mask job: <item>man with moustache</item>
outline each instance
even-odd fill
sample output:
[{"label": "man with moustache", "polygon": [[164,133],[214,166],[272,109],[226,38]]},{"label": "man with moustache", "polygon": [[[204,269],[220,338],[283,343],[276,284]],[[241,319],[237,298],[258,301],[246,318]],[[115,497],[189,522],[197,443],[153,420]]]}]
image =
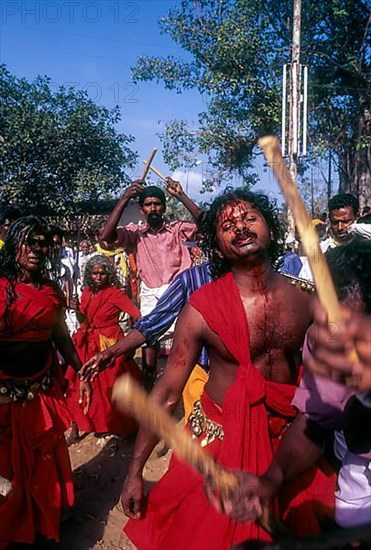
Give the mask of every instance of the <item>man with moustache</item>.
[{"label": "man with moustache", "polygon": [[[346,193],[336,195],[329,200],[328,205],[330,225],[330,235],[324,240],[320,242],[320,248],[324,254],[327,250],[347,243],[354,239],[354,232],[352,232],[352,227],[355,223],[359,215],[359,201],[355,196]],[[313,281],[313,278],[307,258],[305,258],[299,274],[300,278]]]},{"label": "man with moustache", "polygon": [[[256,473],[266,471],[284,433],[296,414],[290,403],[299,380],[300,350],[310,319],[308,295],[272,268],[272,264],[279,257],[282,232],[275,207],[265,195],[241,189],[229,189],[212,203],[202,221],[203,245],[211,261],[211,273],[215,280],[193,294],[179,316],[172,351],[164,373],[153,389],[152,397],[170,413],[174,410],[202,346],[206,346],[210,362],[210,374],[200,401],[196,402],[189,417],[188,428],[201,445],[222,465],[232,470],[241,469]],[[173,456],[167,473],[150,494],[145,509],[142,473],[145,464],[157,440],[153,435],[140,428],[122,495],[124,513],[131,518],[124,531],[138,548],[185,549],[213,548],[223,550],[246,539],[270,540],[269,535],[259,524],[238,522],[217,511],[205,497],[203,478]],[[317,512],[324,499],[321,491],[328,482],[333,492],[334,478],[329,471],[327,479],[322,469],[316,468],[294,488],[286,485],[278,514],[281,519],[287,519],[292,508],[302,511],[307,529],[301,528],[302,534],[311,534],[320,531]],[[327,487],[327,495],[333,495]]]},{"label": "man with moustache", "polygon": [[[127,188],[110,216],[100,236],[101,247],[108,248],[123,246],[127,253],[133,252],[136,256],[139,277],[141,281],[140,297],[141,315],[146,315],[152,311],[159,299],[177,275],[191,266],[191,259],[188,250],[183,243],[194,240],[197,227],[194,222],[184,221],[167,222],[164,218],[166,207],[165,193],[157,186],[144,186],[142,181],[135,181]],[[146,221],[145,225],[130,224],[124,227],[117,227],[123,212],[131,199],[139,197],[139,204]],[[177,198],[189,211],[197,221],[202,211],[184,192],[180,184],[167,177],[166,186],[168,193]],[[147,385],[151,385],[156,373],[156,348],[146,347],[143,354],[143,370]]]},{"label": "man with moustache", "polygon": [[[300,385],[296,391],[293,404],[300,412],[285,434],[279,449],[266,473],[260,477],[244,472],[238,474],[240,491],[237,498],[223,505],[233,517],[244,515],[251,520],[261,513],[262,504],[267,505],[280,487],[287,481],[314,464],[323,451],[326,432],[336,429],[341,431],[341,443],[335,453],[341,465],[336,486],[335,522],[342,527],[352,527],[371,523],[371,493],[370,489],[371,445],[370,423],[371,419],[371,394],[357,391],[353,385],[361,384],[362,390],[368,390],[367,377],[364,372],[371,360],[370,332],[371,294],[371,243],[365,240],[354,240],[342,246],[331,249],[326,256],[336,293],[343,309],[344,318],[341,322],[329,324],[327,315],[319,303],[315,303],[314,314],[315,323],[308,330],[303,348],[303,361],[308,370],[304,372]],[[356,348],[360,362],[354,362],[348,352]],[[352,383],[345,378],[345,374],[356,375]],[[368,340],[367,335],[367,318],[368,322]]]}]

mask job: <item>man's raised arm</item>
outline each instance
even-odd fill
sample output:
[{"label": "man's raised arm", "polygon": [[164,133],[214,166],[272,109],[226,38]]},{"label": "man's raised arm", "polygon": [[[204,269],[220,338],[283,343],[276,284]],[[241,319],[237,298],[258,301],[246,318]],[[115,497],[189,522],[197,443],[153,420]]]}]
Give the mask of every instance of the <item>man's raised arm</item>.
[{"label": "man's raised arm", "polygon": [[203,211],[187,196],[179,182],[175,181],[168,177],[165,182],[166,188],[170,195],[176,197],[188,210],[194,218],[197,221]]},{"label": "man's raised arm", "polygon": [[116,229],[122,214],[128,203],[130,199],[134,198],[140,194],[145,189],[141,181],[137,180],[132,183],[125,191],[119,200],[117,204],[110,215],[106,223],[100,236],[100,242],[107,247],[114,245],[117,240],[117,234]]}]

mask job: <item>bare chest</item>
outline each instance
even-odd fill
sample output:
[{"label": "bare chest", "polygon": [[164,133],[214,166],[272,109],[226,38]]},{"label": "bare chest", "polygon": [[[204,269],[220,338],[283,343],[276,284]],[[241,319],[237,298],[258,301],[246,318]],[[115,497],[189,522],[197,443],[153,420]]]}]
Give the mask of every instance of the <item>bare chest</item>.
[{"label": "bare chest", "polygon": [[253,360],[258,358],[262,355],[266,355],[272,353],[284,353],[297,351],[302,345],[309,321],[309,317],[307,309],[301,301],[293,296],[266,295],[262,293],[251,297],[242,297],[242,300],[248,322],[250,335],[250,353]]}]

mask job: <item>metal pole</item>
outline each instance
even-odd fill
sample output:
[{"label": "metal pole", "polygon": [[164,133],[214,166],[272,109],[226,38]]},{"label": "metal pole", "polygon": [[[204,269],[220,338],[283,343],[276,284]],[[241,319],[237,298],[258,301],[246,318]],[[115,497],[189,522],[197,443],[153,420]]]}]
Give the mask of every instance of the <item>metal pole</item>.
[{"label": "metal pole", "polygon": [[282,108],[281,131],[281,148],[282,156],[285,156],[286,142],[286,113],[287,91],[287,65],[285,64],[283,65],[282,96]]},{"label": "metal pole", "polygon": [[[300,91],[299,87],[300,83],[300,38],[301,16],[301,0],[294,0],[293,15],[293,27],[292,54],[290,76],[290,102],[289,125],[289,141],[288,145],[289,163],[289,171],[294,181],[296,181],[297,175],[298,138],[298,127],[300,103]],[[292,214],[289,209],[288,214],[288,232],[294,235],[295,229],[294,222]]]},{"label": "metal pole", "polygon": [[298,141],[298,124],[299,120],[300,100],[300,36],[301,14],[301,0],[294,0],[293,29],[292,55],[290,81],[290,132],[289,145],[290,169],[295,180],[297,171]]},{"label": "metal pole", "polygon": [[329,157],[328,174],[327,193],[327,199],[330,200],[332,192],[332,180],[331,182],[332,176],[332,152],[330,148],[329,150]]},{"label": "metal pole", "polygon": [[307,152],[307,107],[308,89],[307,91],[308,85],[308,67],[304,65],[304,71],[303,94],[303,133],[302,152],[302,156],[306,156]]},{"label": "metal pole", "polygon": [[314,181],[313,166],[311,166],[311,181],[310,185],[311,197],[311,215],[313,219],[314,217]]},{"label": "metal pole", "polygon": [[298,75],[298,98],[297,121],[297,156],[298,158],[301,154],[302,143],[300,130],[301,128],[301,119],[302,97],[301,93],[302,83],[302,76],[303,68],[301,64],[299,64]]}]

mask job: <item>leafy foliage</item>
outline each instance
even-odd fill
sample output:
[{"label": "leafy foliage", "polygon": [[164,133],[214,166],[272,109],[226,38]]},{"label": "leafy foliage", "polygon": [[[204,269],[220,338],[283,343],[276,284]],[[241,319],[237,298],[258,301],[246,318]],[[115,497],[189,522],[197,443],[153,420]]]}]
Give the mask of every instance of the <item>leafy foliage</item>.
[{"label": "leafy foliage", "polygon": [[[157,80],[178,93],[185,89],[195,88],[204,96],[207,103],[204,112],[200,113],[197,128],[189,127],[185,121],[172,121],[167,125],[164,137],[166,160],[175,168],[180,151],[208,155],[208,162],[220,171],[222,180],[235,170],[243,177],[250,173],[257,139],[261,134],[280,133],[282,74],[282,65],[290,62],[292,1],[261,0],[184,0],[159,22],[163,32],[168,34],[187,52],[184,59],[152,57],[141,57],[132,73],[137,80]],[[310,83],[309,98],[309,120],[310,146],[317,152],[331,148],[339,160],[342,189],[358,188],[360,178],[368,177],[370,165],[369,131],[370,127],[370,12],[366,3],[360,0],[324,0],[317,2],[302,0],[301,62],[309,66]]]},{"label": "leafy foliage", "polygon": [[81,205],[89,201],[108,199],[129,179],[124,171],[134,166],[137,157],[129,147],[132,137],[117,133],[115,126],[120,119],[119,109],[111,110],[98,106],[82,92],[61,87],[55,93],[51,90],[49,77],[38,77],[33,83],[14,77],[3,64],[0,68],[0,131],[3,141],[0,145],[0,164],[2,172],[0,191],[2,201],[15,203],[27,209],[33,208],[45,214],[58,211],[59,215],[72,214],[81,210]]}]

